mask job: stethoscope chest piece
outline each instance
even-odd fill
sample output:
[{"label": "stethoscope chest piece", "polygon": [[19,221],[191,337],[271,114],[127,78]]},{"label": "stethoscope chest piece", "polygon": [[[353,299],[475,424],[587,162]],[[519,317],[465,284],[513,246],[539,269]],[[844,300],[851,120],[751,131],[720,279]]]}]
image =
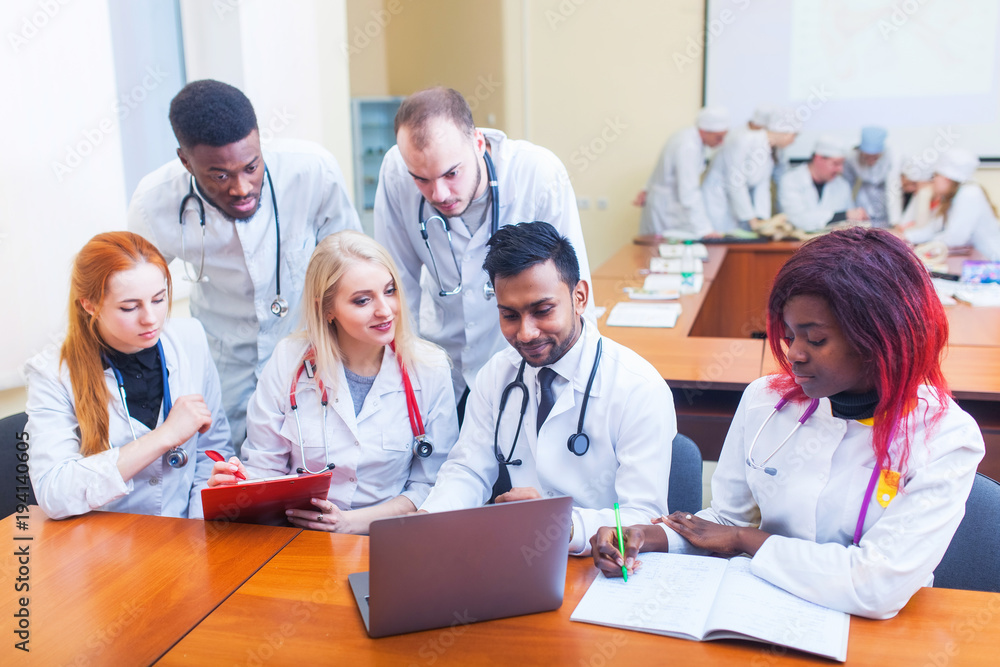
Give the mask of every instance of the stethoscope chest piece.
[{"label": "stethoscope chest piece", "polygon": [[279,295],[272,302],[270,306],[270,310],[272,314],[280,318],[285,317],[289,311],[289,307],[287,301]]},{"label": "stethoscope chest piece", "polygon": [[164,456],[165,461],[170,467],[177,468],[182,468],[188,463],[188,453],[183,449],[175,448],[168,451]]},{"label": "stethoscope chest piece", "polygon": [[567,444],[569,451],[577,456],[582,456],[588,452],[590,444],[589,437],[585,432],[579,432],[569,437]]},{"label": "stethoscope chest piece", "polygon": [[419,435],[414,438],[414,444],[413,451],[414,455],[420,458],[429,458],[433,452],[433,446],[429,439],[424,435]]}]

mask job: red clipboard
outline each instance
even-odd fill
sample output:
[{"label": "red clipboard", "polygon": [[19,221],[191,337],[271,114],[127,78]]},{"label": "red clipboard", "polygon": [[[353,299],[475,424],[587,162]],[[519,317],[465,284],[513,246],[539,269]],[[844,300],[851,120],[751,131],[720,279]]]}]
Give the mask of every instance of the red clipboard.
[{"label": "red clipboard", "polygon": [[310,509],[318,511],[311,502],[311,498],[328,498],[333,471],[325,471],[318,474],[289,475],[284,477],[259,480],[251,480],[232,485],[223,485],[202,489],[201,494],[205,519],[279,526],[290,525],[284,512],[288,509]]}]

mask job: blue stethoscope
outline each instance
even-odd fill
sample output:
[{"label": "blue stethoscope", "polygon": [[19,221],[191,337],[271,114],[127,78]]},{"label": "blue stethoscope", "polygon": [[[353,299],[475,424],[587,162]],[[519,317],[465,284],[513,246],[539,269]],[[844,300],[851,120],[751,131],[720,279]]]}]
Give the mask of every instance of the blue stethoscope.
[{"label": "blue stethoscope", "polygon": [[[116,368],[107,355],[102,355],[104,360],[112,371],[117,382],[119,394],[133,440],[138,440],[128,406],[123,377],[120,370]],[[155,345],[159,354],[162,376],[163,396],[162,413],[165,422],[172,407],[172,403],[168,381],[168,375],[162,343],[159,339]],[[167,452],[164,457],[168,465],[174,468],[184,467],[188,461],[187,452],[180,446],[176,446]]]},{"label": "blue stethoscope", "polygon": [[[755,470],[761,470],[770,476],[775,476],[777,472],[776,468],[770,467],[764,467],[766,463],[780,450],[817,409],[819,405],[819,399],[813,398],[791,431],[771,454],[758,464],[753,461],[753,450],[761,433],[771,418],[787,404],[796,390],[792,390],[783,395],[764,421],[754,437],[747,454],[746,465]],[[869,506],[878,480],[881,475],[882,467],[882,462],[877,460],[870,478],[859,514],[853,538],[853,545],[858,546],[862,536],[864,524]],[[895,439],[899,420],[896,419],[889,437],[890,442]]]},{"label": "blue stethoscope", "polygon": [[[424,216],[425,198],[421,196],[419,205],[418,214],[421,235],[429,254],[441,297],[456,295],[462,291],[461,269],[456,256],[451,233],[450,225],[446,217],[435,210],[436,214],[425,220]],[[457,275],[457,285],[451,290],[446,289],[441,278],[434,255],[429,242],[428,223],[436,220],[439,221],[447,238]],[[484,155],[490,191],[491,205],[491,236],[497,233],[499,226],[499,204],[498,183],[494,166],[490,153],[486,151]],[[492,283],[488,281],[483,288],[484,298],[488,300],[494,298],[495,292]]]},{"label": "blue stethoscope", "polygon": [[[505,387],[501,395],[494,436],[494,453],[498,463],[507,466],[518,466],[522,465],[522,460],[513,458],[519,434],[522,428],[528,402],[528,390],[523,378],[526,365],[526,361],[522,360],[515,379]],[[577,456],[583,456],[589,450],[590,442],[589,436],[583,431],[583,427],[590,394],[595,379],[602,353],[603,338],[598,338],[597,347],[594,361],[585,390],[579,417],[577,431],[568,438],[567,444],[568,450]],[[499,447],[499,433],[502,415],[511,394],[515,390],[519,390],[521,394],[521,401],[517,426],[509,454],[505,458]]]},{"label": "blue stethoscope", "polygon": [[[181,227],[181,257],[184,262],[185,279],[195,283],[207,282],[208,278],[204,273],[206,224],[205,209],[202,199],[195,191],[195,180],[192,174],[189,186],[189,193],[182,198],[179,210],[179,220]],[[191,277],[187,264],[184,228],[184,216],[188,203],[192,199],[197,205],[199,223],[201,228],[201,248],[199,268],[197,276]],[[276,264],[275,269],[276,295],[270,306],[270,312],[281,319],[287,315],[289,308],[287,301],[281,296],[280,287],[280,273],[281,241],[279,215],[273,183],[268,170],[265,165],[265,174],[268,184],[273,207],[276,235]]]}]

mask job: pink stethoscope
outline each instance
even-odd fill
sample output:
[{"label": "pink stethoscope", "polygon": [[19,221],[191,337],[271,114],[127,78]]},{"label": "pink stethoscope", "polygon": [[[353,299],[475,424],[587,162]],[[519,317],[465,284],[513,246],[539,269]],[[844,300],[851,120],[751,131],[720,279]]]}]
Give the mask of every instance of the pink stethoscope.
[{"label": "pink stethoscope", "polygon": [[[817,409],[819,405],[819,399],[813,398],[791,431],[770,455],[759,463],[753,461],[753,451],[762,432],[772,417],[786,405],[796,390],[792,390],[782,396],[758,430],[752,441],[747,454],[746,465],[755,470],[760,470],[769,475],[774,476],[778,471],[773,467],[765,467],[766,463],[780,450]],[[865,518],[878,480],[881,474],[882,468],[881,461],[877,461],[869,481],[854,533],[853,543],[856,547],[861,539]],[[890,434],[889,442],[895,439],[898,423],[897,419]]]},{"label": "pink stethoscope", "polygon": [[[315,378],[315,357],[312,347],[304,354],[303,362],[298,368],[290,388],[290,404],[296,423],[298,444],[303,465],[295,471],[299,473],[317,474],[335,468],[335,464],[330,462],[327,429],[328,395],[327,390],[322,380],[316,377],[317,386],[320,392],[320,400],[322,408],[323,438],[326,462],[325,467],[317,471],[310,470],[306,463],[301,427],[299,419],[296,395],[298,382],[304,370],[308,378]],[[427,437],[408,373],[401,358],[397,357],[405,394],[408,414],[414,439],[413,454],[420,458],[428,458],[433,452],[433,445]],[[395,353],[395,346],[393,341],[390,346]]]}]

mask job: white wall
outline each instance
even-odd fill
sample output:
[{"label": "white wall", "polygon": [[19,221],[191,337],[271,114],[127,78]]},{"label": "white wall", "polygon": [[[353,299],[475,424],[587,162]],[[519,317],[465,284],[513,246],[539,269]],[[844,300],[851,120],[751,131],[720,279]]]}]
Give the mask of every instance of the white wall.
[{"label": "white wall", "polygon": [[62,3],[56,0],[11,0],[0,4],[0,25],[4,38],[0,50],[0,90],[6,91],[0,109],[0,125],[3,129],[4,158],[0,163],[0,281],[7,299],[0,352],[0,390],[22,385],[21,365],[27,358],[58,341],[66,321],[69,267],[77,250],[97,232],[124,228],[126,199],[108,11],[105,0]]},{"label": "white wall", "polygon": [[322,144],[335,155],[345,175],[348,191],[353,192],[351,149],[349,71],[346,53],[339,47],[346,41],[347,27],[345,0],[241,0],[217,0],[209,3],[199,0],[180,0],[188,82],[204,78],[218,79],[239,87],[249,97],[255,108],[264,146],[271,140],[287,138],[306,139]]},{"label": "white wall", "polygon": [[[0,283],[13,302],[7,307],[0,347],[0,416],[23,409],[23,363],[31,356],[60,340],[66,324],[69,268],[74,255],[87,240],[99,232],[125,228],[126,205],[131,193],[126,191],[119,121],[121,105],[115,79],[108,0],[7,0],[0,4],[0,90],[8,91],[0,108],[5,159],[0,167]],[[245,90],[255,105],[263,137],[312,139],[324,145],[338,158],[352,193],[349,79],[346,52],[346,10],[345,1],[181,0],[188,80],[207,77],[223,79]],[[164,115],[160,132],[171,132]]]}]

